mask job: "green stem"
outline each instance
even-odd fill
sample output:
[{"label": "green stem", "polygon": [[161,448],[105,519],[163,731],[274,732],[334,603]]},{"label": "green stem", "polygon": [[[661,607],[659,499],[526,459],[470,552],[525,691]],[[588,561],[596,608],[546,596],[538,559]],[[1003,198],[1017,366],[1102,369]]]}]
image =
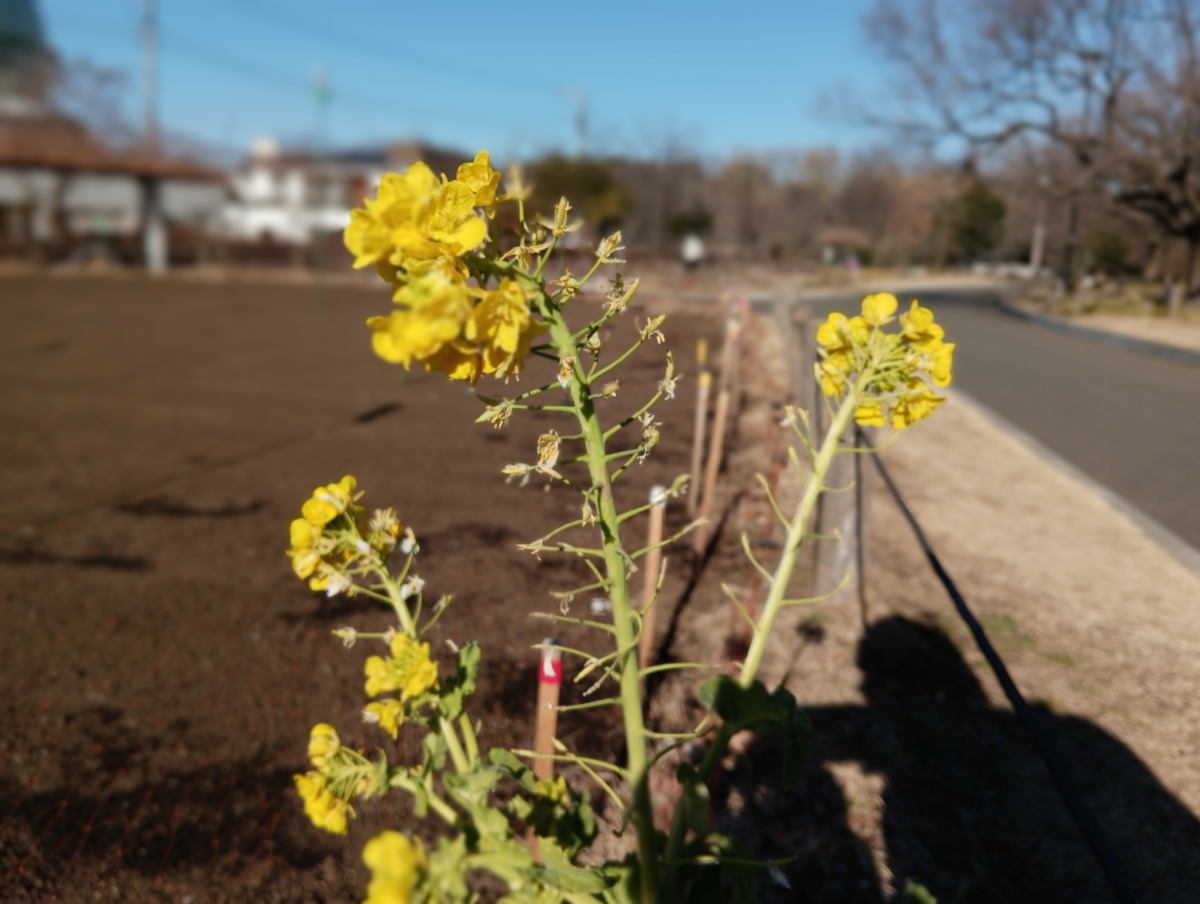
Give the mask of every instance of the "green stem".
[{"label": "green stem", "polygon": [[867,385],[872,372],[866,370],[836,412],[814,461],[813,472],[792,518],[784,544],[782,554],[773,576],[769,591],[754,631],[754,635],[737,680],[745,688],[755,680],[774,623],[785,603],[788,585],[793,572],[801,543],[806,533],[818,499],[825,488],[824,482],[843,435],[852,422],[858,405],[859,387]]},{"label": "green stem", "polygon": [[396,581],[386,568],[381,568],[377,571],[387,591],[388,598],[405,633],[411,636],[416,636],[415,626],[407,605],[401,594],[400,582]]},{"label": "green stem", "polygon": [[479,761],[479,750],[478,743],[475,731],[469,716],[464,712],[460,717],[459,721],[461,725],[468,758],[470,765],[473,766]]},{"label": "green stem", "polygon": [[[865,370],[835,413],[829,428],[813,461],[813,471],[789,525],[781,558],[774,573],[766,601],[754,629],[752,642],[738,677],[739,684],[747,688],[756,678],[774,622],[785,605],[787,587],[793,572],[798,552],[819,497],[825,488],[824,482],[843,435],[852,422],[862,390],[873,376],[871,370]],[[680,806],[674,811],[666,850],[664,888],[669,900],[674,900],[674,890],[687,832],[684,808]],[[733,733],[727,723],[720,726],[697,771],[702,781],[709,781],[724,755]]]},{"label": "green stem", "polygon": [[456,825],[458,821],[458,814],[454,809],[429,788],[425,788],[415,781],[404,776],[392,776],[389,781],[389,785],[394,788],[398,788],[407,792],[414,798],[424,795],[431,809],[450,826]]},{"label": "green stem", "polygon": [[[632,788],[632,819],[637,834],[642,904],[653,904],[656,897],[657,871],[653,818],[647,780],[647,755],[634,615],[629,597],[626,568],[627,560],[619,535],[619,519],[605,458],[605,436],[591,398],[591,387],[577,360],[570,391],[587,452],[588,469],[592,485],[597,491],[598,521],[602,537],[602,547],[613,612],[613,628],[617,648],[623,651],[620,657],[620,693],[627,751],[626,769]],[[557,308],[546,302],[542,315],[550,325],[550,335],[561,358],[575,356],[576,349],[573,336]]]},{"label": "green stem", "polygon": [[464,774],[470,770],[470,765],[453,725],[444,717],[440,717],[439,722],[441,733],[446,743],[449,754],[459,774]]}]

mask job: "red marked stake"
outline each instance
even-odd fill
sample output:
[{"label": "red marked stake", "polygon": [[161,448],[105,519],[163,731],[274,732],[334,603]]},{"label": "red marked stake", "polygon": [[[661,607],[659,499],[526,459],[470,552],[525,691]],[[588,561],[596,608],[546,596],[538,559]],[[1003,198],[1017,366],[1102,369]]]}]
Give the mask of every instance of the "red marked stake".
[{"label": "red marked stake", "polygon": [[550,757],[555,753],[554,744],[557,728],[558,707],[563,676],[563,666],[557,640],[548,638],[540,652],[537,689],[537,706],[535,726],[535,752],[539,755],[534,759],[533,770],[538,779],[549,780],[554,776],[554,762]]}]

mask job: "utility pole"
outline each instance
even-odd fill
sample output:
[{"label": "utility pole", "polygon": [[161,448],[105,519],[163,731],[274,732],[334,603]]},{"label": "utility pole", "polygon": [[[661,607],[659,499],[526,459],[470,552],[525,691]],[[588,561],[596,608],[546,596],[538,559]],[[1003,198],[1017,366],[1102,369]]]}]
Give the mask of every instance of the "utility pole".
[{"label": "utility pole", "polygon": [[158,44],[157,5],[156,0],[144,0],[141,33],[143,49],[143,106],[144,138],[148,149],[152,152],[156,152],[158,148],[157,98],[158,80]]},{"label": "utility pole", "polygon": [[[156,167],[160,158],[160,149],[157,108],[158,74],[158,29],[156,0],[144,0],[141,32],[144,61],[143,97],[145,161],[148,168]],[[161,273],[167,269],[167,233],[161,210],[161,185],[159,176],[151,170],[142,174],[141,180],[143,207],[143,246],[146,269],[152,273]]]},{"label": "utility pole", "polygon": [[588,94],[586,89],[568,86],[562,89],[575,104],[575,112],[574,121],[576,136],[576,153],[578,158],[583,159],[588,155]]},{"label": "utility pole", "polygon": [[308,215],[310,224],[309,239],[314,252],[313,261],[319,283],[325,267],[326,247],[326,234],[322,216],[325,209],[333,204],[334,174],[326,159],[328,143],[327,137],[328,110],[332,94],[327,72],[319,67],[312,75],[313,100],[315,108],[315,129],[313,149],[315,180],[310,179],[309,186],[314,185],[320,190],[312,193],[317,196],[308,200]]}]

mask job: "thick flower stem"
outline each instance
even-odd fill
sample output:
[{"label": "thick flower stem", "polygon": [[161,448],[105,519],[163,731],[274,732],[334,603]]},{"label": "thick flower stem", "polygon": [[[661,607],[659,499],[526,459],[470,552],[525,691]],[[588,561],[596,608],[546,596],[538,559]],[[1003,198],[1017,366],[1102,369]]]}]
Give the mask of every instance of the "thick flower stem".
[{"label": "thick flower stem", "polygon": [[[787,587],[795,567],[796,558],[819,498],[825,488],[824,483],[843,435],[853,421],[861,388],[867,385],[868,373],[860,378],[838,408],[813,462],[813,470],[790,523],[781,558],[774,572],[769,592],[753,631],[753,639],[738,676],[738,683],[748,688],[756,678],[774,622],[785,605]],[[665,860],[664,901],[674,901],[677,876],[687,832],[684,810],[681,805],[674,811]],[[717,731],[704,758],[697,771],[701,780],[707,782],[724,756],[733,733],[727,724],[722,724]]]},{"label": "thick flower stem", "polygon": [[800,546],[806,533],[818,500],[825,487],[824,483],[843,435],[853,421],[858,404],[858,386],[866,385],[866,380],[860,378],[857,385],[842,402],[835,414],[813,464],[813,472],[791,520],[780,559],[773,576],[768,594],[754,629],[752,641],[737,680],[744,687],[748,687],[756,678],[774,622],[782,610]]},{"label": "thick flower stem", "polygon": [[[577,362],[570,386],[570,393],[585,445],[589,476],[596,491],[597,519],[601,533],[606,580],[612,607],[616,648],[622,650],[620,666],[620,691],[627,751],[627,772],[632,788],[631,816],[637,835],[640,866],[640,900],[645,904],[654,902],[657,883],[653,819],[647,779],[647,751],[642,707],[636,630],[626,574],[630,559],[619,541],[619,519],[605,458],[605,437],[593,404],[590,385]],[[558,309],[547,306],[544,316],[550,325],[551,338],[561,359],[575,356],[577,352],[573,337]]]}]

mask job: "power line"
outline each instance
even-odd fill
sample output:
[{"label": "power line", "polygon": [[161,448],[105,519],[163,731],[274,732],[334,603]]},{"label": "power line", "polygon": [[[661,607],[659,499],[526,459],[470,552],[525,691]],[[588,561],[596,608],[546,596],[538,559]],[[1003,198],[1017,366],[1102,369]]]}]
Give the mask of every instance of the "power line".
[{"label": "power line", "polygon": [[[174,53],[201,63],[216,71],[299,97],[312,93],[311,78],[269,67],[213,46],[164,30],[160,22],[158,30],[159,46],[162,53]],[[510,119],[482,110],[461,111],[443,106],[427,106],[397,101],[394,95],[374,96],[356,90],[348,91],[337,90],[338,106],[351,111],[366,112],[376,116],[389,113],[401,113],[408,117],[429,121],[482,123],[492,125],[511,125]],[[107,19],[73,16],[70,24],[89,34],[101,33],[118,34],[133,40],[134,28]]]},{"label": "power line", "polygon": [[472,80],[494,86],[501,83],[562,97],[562,86],[527,74],[474,65],[464,58],[446,59],[423,54],[418,47],[414,49],[412,40],[401,48],[376,41],[368,33],[349,30],[297,16],[289,10],[258,0],[223,0],[224,5],[241,13],[250,12],[262,19],[324,43],[337,42],[359,55],[369,54],[385,61],[391,65],[421,68],[422,74],[435,73],[439,81],[458,80]]}]

